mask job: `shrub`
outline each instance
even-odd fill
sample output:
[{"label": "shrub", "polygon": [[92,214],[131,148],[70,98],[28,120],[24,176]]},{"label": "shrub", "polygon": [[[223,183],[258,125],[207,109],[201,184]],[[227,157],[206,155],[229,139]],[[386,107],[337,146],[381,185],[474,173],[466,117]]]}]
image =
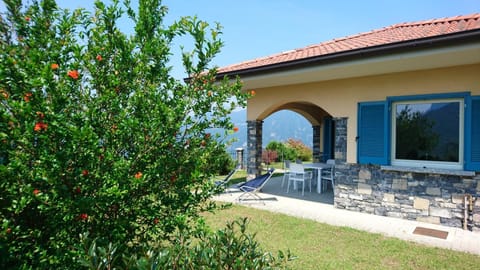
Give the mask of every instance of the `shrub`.
[{"label": "shrub", "polygon": [[296,158],[299,159],[303,161],[307,161],[312,159],[312,149],[307,146],[301,141],[290,138],[286,141],[287,148],[293,149],[296,155]]},{"label": "shrub", "polygon": [[[109,7],[97,0],[93,14],[82,10],[69,11],[59,9],[54,0],[32,1],[32,5],[24,6],[21,0],[4,0],[7,10],[0,17],[0,210],[0,268],[74,269],[83,252],[79,235],[87,233],[100,246],[112,245],[132,254],[142,250],[148,245],[154,247],[160,243],[175,242],[179,233],[187,240],[197,229],[196,222],[200,212],[214,209],[215,205],[210,202],[212,168],[223,162],[216,153],[220,143],[205,130],[218,128],[231,132],[233,128],[228,115],[236,106],[243,106],[249,94],[241,92],[240,81],[216,80],[216,70],[210,66],[210,61],[219,51],[222,45],[219,26],[212,27],[194,17],[185,17],[165,28],[162,19],[168,10],[157,0],[141,0],[138,11],[133,10],[127,0],[124,9],[114,0]],[[181,36],[189,36],[193,42],[193,51],[183,51],[181,56],[189,81],[175,80],[170,74],[171,47],[174,39]],[[117,27],[117,21],[126,14],[135,25],[134,33],[126,35]]]},{"label": "shrub", "polygon": [[215,174],[220,175],[225,175],[229,173],[234,168],[236,163],[230,154],[229,154],[224,146],[219,146],[218,148],[213,151],[212,155],[216,155],[218,159],[218,163],[213,165],[217,166],[216,167],[212,169]]},{"label": "shrub", "polygon": [[270,164],[278,159],[278,156],[277,151],[273,150],[264,149],[262,152],[262,160],[265,164],[269,165]]},{"label": "shrub", "polygon": [[268,252],[264,252],[255,240],[255,235],[246,233],[247,220],[244,218],[227,224],[225,229],[210,233],[204,231],[199,235],[199,239],[193,242],[178,235],[173,244],[167,247],[146,251],[142,256],[132,256],[122,257],[118,256],[116,247],[110,244],[106,248],[97,246],[96,241],[90,242],[85,237],[84,241],[87,256],[82,260],[82,264],[90,269],[166,269],[170,270],[181,269],[279,269],[287,269],[287,263],[295,258],[289,252],[285,253],[279,251],[276,257]]},{"label": "shrub", "polygon": [[286,147],[288,146],[284,143],[275,141],[272,141],[267,144],[266,149],[267,150],[275,151],[277,152],[277,156],[275,161],[279,162],[285,160],[294,160],[296,159],[296,155],[293,149]]},{"label": "shrub", "polygon": [[273,141],[269,142],[266,148],[268,150],[273,150],[277,152],[276,161],[289,160],[293,161],[299,159],[303,161],[307,161],[312,159],[312,149],[307,146],[299,140],[294,140],[296,139],[289,138],[285,143]]}]

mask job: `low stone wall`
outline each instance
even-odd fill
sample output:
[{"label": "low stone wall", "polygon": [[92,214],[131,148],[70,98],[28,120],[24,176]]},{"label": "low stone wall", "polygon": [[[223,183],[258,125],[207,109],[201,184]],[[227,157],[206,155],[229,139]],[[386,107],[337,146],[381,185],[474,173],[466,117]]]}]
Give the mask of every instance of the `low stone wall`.
[{"label": "low stone wall", "polygon": [[[432,172],[418,172],[398,171],[371,165],[347,164],[338,164],[336,168],[335,196],[334,203],[335,207],[355,211],[419,221],[463,228],[464,212],[464,194],[470,194],[477,198],[480,194],[480,173],[472,176],[443,174]],[[480,231],[480,197],[473,204],[473,230]]]}]

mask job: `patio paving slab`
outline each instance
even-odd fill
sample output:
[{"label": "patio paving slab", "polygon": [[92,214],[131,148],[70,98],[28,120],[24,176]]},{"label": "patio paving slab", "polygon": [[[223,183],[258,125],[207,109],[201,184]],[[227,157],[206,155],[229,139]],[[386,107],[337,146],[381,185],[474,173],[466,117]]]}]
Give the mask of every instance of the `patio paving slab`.
[{"label": "patio paving slab", "polygon": [[[467,230],[439,225],[390,217],[381,216],[357,212],[335,208],[333,205],[333,194],[331,190],[321,194],[317,194],[312,187],[311,193],[306,190],[303,198],[301,192],[293,191],[286,193],[286,187],[281,187],[281,177],[275,177],[270,180],[259,195],[263,201],[250,200],[239,202],[235,200],[241,194],[233,188],[230,192],[219,195],[214,198],[219,201],[235,203],[247,206],[313,220],[324,223],[336,226],[344,226],[374,233],[379,233],[384,235],[431,246],[455,250],[480,255],[480,232],[476,231],[472,232]],[[430,231],[443,237],[437,237],[420,232]]]}]

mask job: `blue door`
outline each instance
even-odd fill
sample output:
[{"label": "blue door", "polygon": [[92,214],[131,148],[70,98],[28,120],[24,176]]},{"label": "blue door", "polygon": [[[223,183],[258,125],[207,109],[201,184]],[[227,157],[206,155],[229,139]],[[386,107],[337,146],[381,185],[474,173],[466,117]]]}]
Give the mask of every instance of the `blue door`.
[{"label": "blue door", "polygon": [[335,158],[334,157],[334,122],[332,118],[333,117],[327,116],[323,118],[323,149],[322,162],[326,162],[326,160]]}]

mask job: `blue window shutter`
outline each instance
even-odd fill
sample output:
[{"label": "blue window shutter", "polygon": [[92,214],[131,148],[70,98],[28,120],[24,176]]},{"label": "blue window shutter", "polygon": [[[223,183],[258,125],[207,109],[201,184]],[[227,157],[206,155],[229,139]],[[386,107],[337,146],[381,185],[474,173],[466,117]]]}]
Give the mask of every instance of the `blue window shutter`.
[{"label": "blue window shutter", "polygon": [[387,110],[387,102],[365,102],[363,103],[359,103],[358,110],[358,138],[357,143],[358,163],[363,164],[368,164],[368,163],[380,165],[388,165],[388,128],[387,121],[388,117]]},{"label": "blue window shutter", "polygon": [[467,101],[466,115],[465,142],[465,170],[476,171],[480,171],[480,96],[472,96],[469,102]]}]

